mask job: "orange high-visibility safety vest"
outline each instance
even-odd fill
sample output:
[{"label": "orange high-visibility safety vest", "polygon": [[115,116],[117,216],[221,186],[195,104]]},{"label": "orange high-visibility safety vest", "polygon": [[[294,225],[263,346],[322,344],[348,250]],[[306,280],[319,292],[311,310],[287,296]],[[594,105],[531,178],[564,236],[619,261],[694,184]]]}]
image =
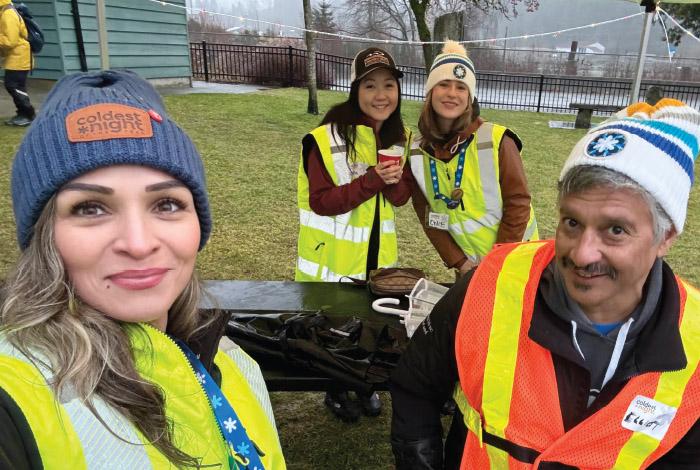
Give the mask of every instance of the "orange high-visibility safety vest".
[{"label": "orange high-visibility safety vest", "polygon": [[680,310],[679,329],[688,363],[685,369],[671,372],[646,373],[632,378],[609,404],[565,433],[551,352],[527,337],[541,274],[554,256],[554,241],[500,245],[494,249],[479,266],[471,279],[456,330],[456,356],[460,382],[454,395],[469,431],[461,463],[461,469],[532,469],[544,462],[556,462],[584,469],[644,469],[674,447],[700,418],[700,292],[679,279]]}]

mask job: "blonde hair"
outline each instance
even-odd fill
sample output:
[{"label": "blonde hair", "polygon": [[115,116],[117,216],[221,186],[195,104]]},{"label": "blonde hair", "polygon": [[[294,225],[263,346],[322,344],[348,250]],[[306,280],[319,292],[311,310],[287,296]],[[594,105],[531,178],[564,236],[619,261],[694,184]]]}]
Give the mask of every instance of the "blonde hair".
[{"label": "blonde hair", "polygon": [[463,114],[453,121],[451,129],[445,134],[441,133],[438,124],[438,116],[432,105],[432,96],[433,90],[431,89],[427,95],[419,118],[418,127],[421,134],[423,146],[433,147],[433,148],[441,146],[447,143],[456,135],[466,130],[473,120],[472,114],[473,114],[472,98],[470,93],[467,99],[468,104]]},{"label": "blonde hair", "polygon": [[[31,360],[49,368],[55,374],[50,385],[58,397],[69,386],[94,414],[102,422],[93,405],[93,399],[96,395],[123,415],[163,454],[176,466],[197,466],[197,460],[177,448],[174,444],[172,422],[166,417],[164,396],[160,387],[141,378],[136,370],[129,340],[123,328],[124,323],[113,319],[82,302],[76,295],[67,277],[63,263],[54,242],[55,194],[45,206],[34,227],[35,232],[27,248],[22,252],[14,269],[9,275],[4,290],[4,299],[0,312],[0,329],[12,344]],[[194,273],[192,278],[170,309],[168,319],[168,332],[186,341],[205,323],[199,312],[198,306],[202,293],[201,285]]]}]

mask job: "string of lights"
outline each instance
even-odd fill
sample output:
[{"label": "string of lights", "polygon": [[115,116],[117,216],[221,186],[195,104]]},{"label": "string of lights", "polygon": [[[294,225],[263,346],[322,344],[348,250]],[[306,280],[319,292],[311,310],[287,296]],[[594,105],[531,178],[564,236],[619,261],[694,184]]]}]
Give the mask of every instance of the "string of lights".
[{"label": "string of lights", "polygon": [[667,12],[661,8],[657,6],[657,10],[664,14],[667,18],[671,20],[672,23],[686,34],[688,35],[697,41],[700,42],[700,38],[697,37],[691,32],[685,28],[677,21]]},{"label": "string of lights", "polygon": [[[226,17],[236,19],[242,22],[248,22],[287,29],[291,31],[308,32],[314,34],[355,41],[390,44],[420,45],[427,44],[442,45],[445,41],[421,41],[386,39],[376,39],[321,31],[309,29],[268,21],[256,19],[246,18],[242,16],[210,11],[203,9],[191,8],[181,5],[177,5],[161,0],[148,0],[162,5],[183,9],[187,9],[189,13],[196,14],[203,14]],[[629,19],[643,15],[643,12],[632,14],[618,18],[554,31],[513,36],[491,38],[461,41],[462,44],[466,44],[489,43],[519,39],[526,39],[556,35],[572,31],[589,28],[593,28]]]},{"label": "string of lights", "polygon": [[[352,41],[371,43],[417,45],[431,44],[436,45],[444,44],[444,41],[422,41],[387,39],[376,39],[314,30],[263,20],[247,18],[242,16],[211,11],[203,9],[189,8],[187,6],[174,4],[163,0],[148,0],[154,3],[186,10],[192,14],[203,14],[226,17],[236,19],[242,22],[247,22],[282,28],[302,33],[307,32],[314,34]],[[609,20],[553,31],[512,36],[461,41],[462,44],[492,43],[520,39],[529,39],[533,38],[559,35],[563,33],[589,28],[593,28],[631,19],[645,14],[640,12]],[[698,38],[689,31],[681,26],[675,19],[661,8],[656,8],[669,18],[678,27],[685,33],[700,42]]]},{"label": "string of lights", "polygon": [[671,50],[668,34],[668,32],[664,21],[662,16],[657,12],[654,17],[658,18],[664,32],[669,59],[669,63],[673,62],[672,61],[673,54]]}]

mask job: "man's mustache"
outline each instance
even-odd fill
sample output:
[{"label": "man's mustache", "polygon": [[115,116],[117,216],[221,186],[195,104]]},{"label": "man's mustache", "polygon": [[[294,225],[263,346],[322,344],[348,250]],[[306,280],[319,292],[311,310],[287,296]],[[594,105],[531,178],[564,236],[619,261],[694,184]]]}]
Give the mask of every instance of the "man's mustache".
[{"label": "man's mustache", "polygon": [[589,264],[585,266],[578,266],[568,257],[563,257],[562,260],[563,267],[574,270],[579,274],[583,276],[591,276],[606,275],[614,280],[617,278],[617,274],[616,270],[606,263],[598,262]]}]

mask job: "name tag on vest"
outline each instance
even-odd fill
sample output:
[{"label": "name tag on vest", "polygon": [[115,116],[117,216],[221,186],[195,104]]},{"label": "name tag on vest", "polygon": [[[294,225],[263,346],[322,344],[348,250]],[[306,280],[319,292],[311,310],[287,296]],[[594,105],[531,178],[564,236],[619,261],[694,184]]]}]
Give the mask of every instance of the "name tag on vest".
[{"label": "name tag on vest", "polygon": [[449,226],[449,215],[445,214],[437,213],[429,211],[427,215],[427,227],[442,230],[448,230]]},{"label": "name tag on vest", "polygon": [[640,432],[658,440],[662,440],[669,428],[678,409],[641,395],[637,395],[630,404],[622,420],[622,427],[636,432]]}]

